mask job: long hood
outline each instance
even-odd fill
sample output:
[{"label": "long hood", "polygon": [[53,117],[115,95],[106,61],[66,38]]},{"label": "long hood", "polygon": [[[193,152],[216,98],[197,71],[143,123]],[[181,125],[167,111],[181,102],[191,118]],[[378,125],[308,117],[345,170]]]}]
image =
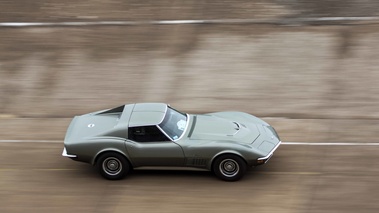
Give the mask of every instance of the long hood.
[{"label": "long hood", "polygon": [[252,143],[260,134],[258,129],[256,125],[252,123],[243,122],[236,120],[227,119],[216,115],[209,114],[207,115],[197,115],[195,118],[193,130],[189,137],[190,139],[195,140],[206,140],[229,141],[233,141],[247,143]]}]

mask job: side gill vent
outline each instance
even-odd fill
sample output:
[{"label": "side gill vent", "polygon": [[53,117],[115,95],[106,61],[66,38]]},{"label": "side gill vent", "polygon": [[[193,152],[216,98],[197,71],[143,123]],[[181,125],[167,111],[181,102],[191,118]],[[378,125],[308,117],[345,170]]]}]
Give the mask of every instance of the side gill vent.
[{"label": "side gill vent", "polygon": [[206,164],[206,160],[201,158],[193,158],[188,161],[189,165],[198,166],[205,166]]}]

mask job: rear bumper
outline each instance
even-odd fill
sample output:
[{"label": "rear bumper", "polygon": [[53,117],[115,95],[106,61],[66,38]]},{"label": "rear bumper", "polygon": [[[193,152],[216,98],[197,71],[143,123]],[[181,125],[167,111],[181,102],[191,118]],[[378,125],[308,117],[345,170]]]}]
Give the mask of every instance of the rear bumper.
[{"label": "rear bumper", "polygon": [[275,148],[271,150],[269,154],[263,157],[257,159],[257,165],[259,165],[267,163],[269,161],[273,154],[280,145],[281,143],[281,141],[279,141],[279,143],[274,147]]},{"label": "rear bumper", "polygon": [[78,157],[76,155],[72,155],[67,153],[66,148],[64,148],[62,154],[63,157],[74,158]]}]

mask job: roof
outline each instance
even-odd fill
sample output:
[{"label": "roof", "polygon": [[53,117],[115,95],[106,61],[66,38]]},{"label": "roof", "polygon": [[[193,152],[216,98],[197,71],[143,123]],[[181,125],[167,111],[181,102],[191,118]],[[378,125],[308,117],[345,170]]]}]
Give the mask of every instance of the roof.
[{"label": "roof", "polygon": [[156,125],[162,122],[164,118],[165,114],[167,110],[167,104],[161,103],[138,103],[136,104],[135,104],[130,116],[129,123],[129,127],[138,126]]}]

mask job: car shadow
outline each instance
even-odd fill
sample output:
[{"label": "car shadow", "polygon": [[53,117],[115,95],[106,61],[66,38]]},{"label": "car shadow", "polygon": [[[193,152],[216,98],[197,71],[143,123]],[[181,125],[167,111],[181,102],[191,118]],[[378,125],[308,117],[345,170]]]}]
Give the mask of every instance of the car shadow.
[{"label": "car shadow", "polygon": [[[170,168],[164,169],[154,169],[156,168],[148,169],[135,169],[130,172],[124,179],[129,181],[134,180],[140,180],[149,179],[160,180],[158,179],[171,180],[185,179],[190,178],[196,180],[218,180],[224,182],[216,177],[211,171],[184,168],[184,169],[177,168],[171,169]],[[95,180],[104,180],[98,172],[95,167],[84,163],[82,164],[71,164],[69,169],[64,172],[65,176],[73,178],[83,178]],[[272,177],[268,174],[272,173],[272,169],[266,166],[260,166],[248,168],[244,177],[240,181],[248,181],[266,179]]]},{"label": "car shadow", "polygon": [[209,171],[188,170],[182,170],[172,169],[174,170],[166,169],[161,170],[153,169],[136,169],[132,171],[130,175],[143,177],[148,176],[163,176],[167,177],[172,176],[178,177],[182,176],[189,177],[212,177],[213,175],[213,173]]}]

